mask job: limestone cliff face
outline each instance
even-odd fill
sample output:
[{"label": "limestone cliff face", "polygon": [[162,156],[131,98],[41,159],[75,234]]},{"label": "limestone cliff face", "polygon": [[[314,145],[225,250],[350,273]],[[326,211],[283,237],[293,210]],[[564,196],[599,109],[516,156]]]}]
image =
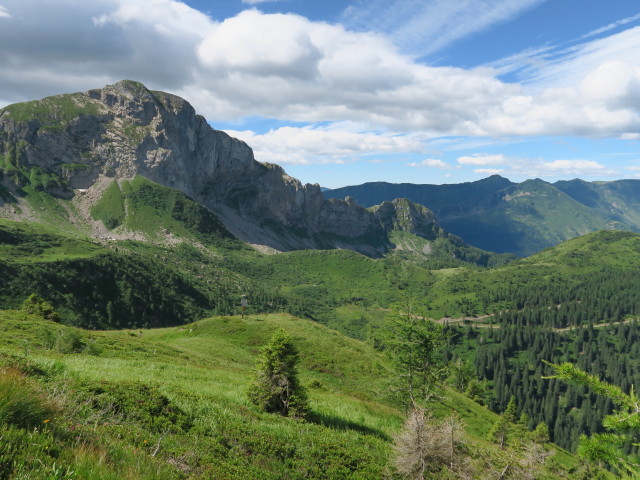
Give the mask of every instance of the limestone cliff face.
[{"label": "limestone cliff face", "polygon": [[370,209],[386,231],[399,230],[408,232],[430,240],[448,235],[438,224],[433,212],[422,205],[416,204],[405,198],[385,202]]},{"label": "limestone cliff face", "polygon": [[[301,248],[351,248],[370,255],[381,255],[389,248],[388,229],[409,227],[417,235],[424,230],[431,235],[433,228],[417,226],[425,221],[433,226],[435,219],[416,207],[401,208],[408,218],[400,218],[398,209],[384,205],[374,212],[361,208],[348,199],[325,201],[318,185],[303,184],[287,175],[280,167],[255,161],[252,150],[247,144],[211,127],[202,116],[197,115],[189,103],[175,95],[148,90],[140,83],[126,80],[100,89],[8,106],[0,111],[0,169],[17,185],[20,181],[18,172],[38,171],[53,175],[61,181],[51,181],[42,187],[53,194],[73,196],[73,189],[88,189],[99,177],[128,178],[141,175],[160,184],[180,190],[218,214],[229,230],[247,242],[266,245],[282,250]],[[5,186],[12,182],[4,177]]]}]

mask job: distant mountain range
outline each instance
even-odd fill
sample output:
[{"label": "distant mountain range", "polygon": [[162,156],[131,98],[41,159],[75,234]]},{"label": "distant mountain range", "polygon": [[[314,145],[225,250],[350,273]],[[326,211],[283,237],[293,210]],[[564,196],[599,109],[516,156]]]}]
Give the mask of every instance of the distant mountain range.
[{"label": "distant mountain range", "polygon": [[325,198],[342,198],[351,197],[351,201],[366,207],[395,198],[406,198],[433,211],[438,222],[446,230],[460,237],[468,243],[481,249],[500,253],[509,252],[522,256],[526,256],[569,239],[602,229],[640,231],[640,180],[622,180],[607,182],[588,182],[578,179],[550,183],[537,179],[516,183],[497,175],[474,182],[446,185],[393,184],[384,182],[375,182],[324,191]]}]

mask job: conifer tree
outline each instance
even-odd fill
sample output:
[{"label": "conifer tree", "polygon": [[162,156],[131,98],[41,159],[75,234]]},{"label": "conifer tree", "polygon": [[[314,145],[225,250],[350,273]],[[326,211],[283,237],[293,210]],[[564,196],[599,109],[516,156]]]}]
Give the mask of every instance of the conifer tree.
[{"label": "conifer tree", "polygon": [[640,458],[636,455],[625,455],[622,449],[635,443],[635,436],[640,430],[640,399],[632,388],[628,394],[621,389],[581,370],[572,364],[567,362],[560,364],[550,364],[557,373],[552,377],[588,387],[591,392],[605,397],[614,403],[618,408],[614,413],[605,417],[602,423],[609,432],[591,435],[591,437],[581,436],[577,454],[594,465],[606,465],[614,470],[623,478],[635,479],[640,478]]},{"label": "conifer tree", "polygon": [[434,323],[428,319],[415,314],[412,301],[408,300],[402,307],[404,311],[399,310],[390,317],[386,333],[385,344],[399,374],[400,386],[403,402],[414,409],[418,404],[429,400],[433,393],[433,388],[444,372],[442,353],[445,345],[445,337],[442,326]]},{"label": "conifer tree", "polygon": [[536,427],[531,433],[531,437],[533,442],[541,445],[549,442],[550,440],[549,429],[546,423],[540,422]]},{"label": "conifer tree", "polygon": [[513,430],[516,419],[517,411],[517,405],[514,397],[512,396],[504,412],[500,416],[498,420],[490,431],[489,434],[489,438],[499,444],[501,448],[505,447],[509,434]]},{"label": "conifer tree", "polygon": [[249,397],[252,402],[267,412],[278,413],[284,416],[289,416],[301,418],[305,417],[308,412],[307,398],[305,389],[300,385],[297,375],[298,352],[290,337],[283,329],[279,329],[272,337],[269,343],[263,347],[258,361],[256,375],[249,392]]}]

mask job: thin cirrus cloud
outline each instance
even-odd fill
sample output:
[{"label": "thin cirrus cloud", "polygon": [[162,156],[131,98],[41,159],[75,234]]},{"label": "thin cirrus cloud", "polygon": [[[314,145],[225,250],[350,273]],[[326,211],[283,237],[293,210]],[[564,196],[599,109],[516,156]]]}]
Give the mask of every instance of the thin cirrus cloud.
[{"label": "thin cirrus cloud", "polygon": [[640,19],[640,13],[632,16],[622,19],[599,28],[593,30],[585,34],[581,38],[583,39],[593,37],[620,27],[628,24]]},{"label": "thin cirrus cloud", "polygon": [[11,18],[11,16],[6,7],[0,5],[0,18]]},{"label": "thin cirrus cloud", "polygon": [[640,19],[640,14],[616,23],[608,25],[582,37],[575,42],[560,45],[548,44],[537,47],[531,47],[526,50],[485,65],[495,69],[501,75],[516,73],[518,78],[527,86],[529,91],[540,92],[547,88],[568,87],[578,87],[585,77],[606,62],[614,60],[637,67],[640,48],[640,27],[633,27],[605,37],[585,40],[600,33],[611,30],[618,26]]},{"label": "thin cirrus cloud", "polygon": [[418,56],[425,56],[438,51],[458,40],[495,25],[509,20],[542,3],[547,0],[427,0],[402,0],[391,2],[384,0],[375,0],[367,2],[362,2],[346,9],[342,21],[350,28],[357,31],[368,31],[373,30],[386,33],[402,51]]}]

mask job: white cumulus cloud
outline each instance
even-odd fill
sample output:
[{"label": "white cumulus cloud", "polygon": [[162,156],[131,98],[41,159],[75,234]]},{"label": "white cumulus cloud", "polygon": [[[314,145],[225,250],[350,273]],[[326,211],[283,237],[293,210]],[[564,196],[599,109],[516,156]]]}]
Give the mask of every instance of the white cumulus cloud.
[{"label": "white cumulus cloud", "polygon": [[553,176],[556,175],[597,175],[602,174],[607,175],[614,174],[615,172],[603,165],[595,161],[575,159],[573,160],[558,160],[542,163],[541,170],[544,174]]},{"label": "white cumulus cloud", "polygon": [[482,169],[474,169],[474,173],[485,175],[499,175],[504,173],[506,171],[503,169],[498,169],[484,168]]},{"label": "white cumulus cloud", "polygon": [[450,169],[454,167],[440,159],[431,158],[422,160],[421,162],[412,162],[407,165],[413,167],[428,167],[442,169]]},{"label": "white cumulus cloud", "polygon": [[[640,27],[584,43],[558,58],[544,57],[544,51],[536,53],[539,65],[527,75],[527,82],[520,84],[501,81],[498,66],[471,69],[429,66],[414,60],[385,29],[356,31],[344,25],[316,22],[295,14],[266,14],[252,8],[219,22],[177,0],[93,0],[87,3],[64,0],[3,0],[0,17],[10,18],[0,28],[0,90],[3,102],[21,101],[58,93],[94,88],[126,78],[139,80],[151,88],[171,91],[188,99],[200,113],[213,122],[259,117],[313,125],[305,128],[278,129],[264,134],[236,132],[249,139],[261,160],[294,163],[336,161],[341,158],[387,152],[427,154],[425,139],[436,137],[506,138],[536,135],[636,138],[640,129]],[[505,20],[536,4],[539,0],[490,2],[485,0],[472,3],[486,6],[490,13],[476,21],[466,16],[464,29],[448,38],[449,42]],[[441,31],[458,8],[453,2],[434,0],[419,8],[419,19],[427,10],[443,15],[425,24],[421,40]],[[502,167],[511,161],[498,155],[474,155],[458,158],[458,165],[493,166]],[[405,23],[404,38],[411,38],[418,30]],[[420,2],[406,0],[398,5],[418,7]],[[386,11],[386,2],[375,0],[381,12]],[[392,26],[396,19],[379,18]],[[356,131],[345,125],[363,125]]]},{"label": "white cumulus cloud", "polygon": [[284,164],[337,163],[343,159],[355,158],[364,155],[416,152],[425,151],[425,139],[415,135],[381,135],[375,132],[337,130],[331,127],[310,127],[282,127],[263,134],[258,134],[252,131],[246,131],[226,130],[227,133],[248,143],[253,148],[256,159],[265,162]]}]

